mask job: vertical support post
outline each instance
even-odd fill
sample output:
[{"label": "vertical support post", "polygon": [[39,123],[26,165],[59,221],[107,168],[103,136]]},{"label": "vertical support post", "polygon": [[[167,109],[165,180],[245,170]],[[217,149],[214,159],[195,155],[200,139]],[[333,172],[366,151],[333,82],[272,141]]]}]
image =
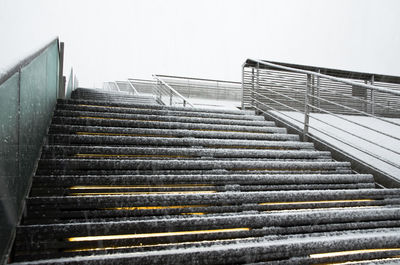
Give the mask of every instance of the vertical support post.
[{"label": "vertical support post", "polygon": [[168,105],[172,106],[172,101],[173,95],[171,89],[170,92],[170,104]]},{"label": "vertical support post", "polygon": [[186,100],[184,100],[183,103],[183,107],[186,107]]},{"label": "vertical support post", "polygon": [[[316,84],[317,96],[317,107],[320,108],[320,78],[321,77],[317,76]],[[318,69],[318,73],[320,73],[320,69]]]},{"label": "vertical support post", "polygon": [[65,99],[65,82],[63,77],[63,73],[64,55],[64,42],[60,42],[59,53],[59,79],[58,98],[61,99]]},{"label": "vertical support post", "polygon": [[[375,115],[375,90],[373,89],[371,89],[371,114],[374,115]],[[371,78],[371,85],[374,85],[374,75],[372,75]]]},{"label": "vertical support post", "polygon": [[309,109],[310,96],[309,96],[311,89],[311,74],[307,74],[307,81],[305,91],[305,102],[304,106],[305,110],[304,111],[304,121],[303,136],[303,140],[305,143],[308,139],[309,124],[309,120],[310,108]]},{"label": "vertical support post", "polygon": [[[256,78],[256,92],[259,93],[260,91],[259,76],[259,63],[257,63],[257,67]],[[258,108],[258,105],[255,101],[255,104]],[[257,97],[257,95],[254,96]],[[257,111],[256,111],[257,113],[259,112]]]},{"label": "vertical support post", "polygon": [[245,68],[245,64],[243,64],[242,69],[242,84],[241,82],[242,90],[242,96],[241,109],[244,110],[245,110],[244,95],[244,90],[245,92],[244,85],[244,80]]},{"label": "vertical support post", "polygon": [[[371,106],[372,108],[371,104],[368,103],[368,90],[366,88],[362,88],[365,89],[365,95],[362,102],[362,111],[367,112],[365,113],[373,112],[371,111],[370,110]],[[368,80],[364,80],[364,82],[367,86],[368,84]]]},{"label": "vertical support post", "polygon": [[[312,97],[310,98],[311,100],[311,105],[314,106],[315,106],[315,77],[316,76],[312,75],[311,80],[311,93]],[[311,113],[315,112],[315,111],[314,107],[311,107],[310,110]]]},{"label": "vertical support post", "polygon": [[252,78],[251,85],[252,83],[251,88],[251,106],[254,106],[254,86],[255,88],[254,83],[254,67],[252,67]]}]

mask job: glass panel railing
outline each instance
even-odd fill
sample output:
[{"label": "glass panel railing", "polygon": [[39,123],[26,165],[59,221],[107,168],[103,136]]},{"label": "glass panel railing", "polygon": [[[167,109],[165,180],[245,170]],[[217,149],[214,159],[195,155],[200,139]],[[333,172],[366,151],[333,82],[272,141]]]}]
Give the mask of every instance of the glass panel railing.
[{"label": "glass panel railing", "polygon": [[0,256],[4,259],[16,224],[23,208],[23,201],[26,195],[40,152],[52,115],[56,103],[59,78],[59,42],[56,38],[44,48],[15,67],[7,79],[0,80]]}]

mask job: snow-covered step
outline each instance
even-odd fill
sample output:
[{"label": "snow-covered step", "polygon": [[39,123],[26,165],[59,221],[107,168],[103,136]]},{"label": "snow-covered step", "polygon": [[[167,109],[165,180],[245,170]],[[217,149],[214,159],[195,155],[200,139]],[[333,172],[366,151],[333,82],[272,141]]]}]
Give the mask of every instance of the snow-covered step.
[{"label": "snow-covered step", "polygon": [[[216,185],[212,183],[206,183],[202,184],[189,184],[185,185],[179,184],[150,185],[146,186],[140,185],[133,185],[129,186],[125,185],[92,185],[63,187],[59,185],[54,187],[46,186],[32,186],[30,196],[36,197],[45,196],[72,196],[101,195],[105,194],[112,195],[129,194],[134,195],[179,193],[214,192],[229,192],[233,191],[238,192],[280,191],[294,190],[317,190],[326,189],[333,190],[358,189],[375,188],[374,183],[338,184],[308,184],[286,185],[248,185],[250,184],[240,185],[236,184],[232,185]],[[326,203],[322,205],[317,203],[315,205],[311,202],[302,204],[302,208],[312,205],[315,209],[318,206],[328,207],[334,205],[340,204],[340,206],[347,205],[358,206],[372,205],[393,204],[393,201],[370,202],[361,200],[360,202],[348,203],[339,204],[340,202],[330,204]],[[192,211],[210,213],[214,211],[207,207],[203,207],[200,211],[198,206],[191,209],[181,209],[180,212],[194,212]],[[257,210],[270,210],[267,206],[261,205],[256,205],[245,209],[240,209],[240,211]],[[225,206],[222,209],[218,209],[218,212],[228,212]],[[400,198],[397,202],[398,205],[400,202]],[[168,213],[163,211],[164,215]],[[154,214],[152,211],[150,214]]]},{"label": "snow-covered step", "polygon": [[60,207],[70,207],[70,209],[85,209],[89,207],[97,206],[101,205],[113,207],[123,206],[127,207],[132,206],[138,207],[155,206],[188,205],[214,205],[237,204],[260,203],[269,204],[279,203],[289,205],[296,202],[323,202],[332,201],[338,203],[344,200],[371,200],[394,199],[399,199],[400,193],[399,189],[388,190],[384,189],[347,189],[345,190],[301,190],[279,191],[243,192],[203,192],[183,193],[147,194],[126,194],[112,195],[102,194],[82,196],[67,196],[31,197],[26,200],[29,205],[37,205],[56,204]]},{"label": "snow-covered step", "polygon": [[270,121],[250,120],[225,119],[217,118],[195,117],[172,116],[162,115],[131,114],[111,112],[80,111],[64,110],[55,110],[54,114],[55,116],[76,117],[111,119],[133,120],[150,121],[158,121],[173,122],[192,123],[215,124],[237,125],[248,126],[269,126],[267,127],[275,126],[275,123]]},{"label": "snow-covered step", "polygon": [[[142,217],[146,220],[166,216],[171,219],[189,215],[213,216],[218,215],[238,215],[244,212],[263,213],[292,213],[298,211],[317,211],[329,209],[332,211],[344,209],[366,209],[379,211],[385,207],[400,207],[400,199],[399,195],[376,193],[364,189],[350,190],[346,192],[339,190],[329,190],[327,198],[323,196],[324,190],[308,190],[308,196],[304,196],[304,191],[293,190],[250,192],[240,190],[224,192],[223,191],[211,193],[206,190],[195,192],[166,191],[162,193],[155,191],[143,191],[130,192],[114,191],[106,187],[102,190],[98,187],[87,187],[73,186],[71,192],[62,195],[52,194],[40,194],[27,200],[28,213],[25,215],[24,224],[62,223],[66,220],[71,223],[87,221],[95,222],[100,220],[117,221],[121,218],[134,218],[138,220]],[[34,190],[36,194],[41,190]],[[273,197],[269,198],[270,193]]]},{"label": "snow-covered step", "polygon": [[[372,228],[364,231],[354,230],[345,230],[338,232],[330,231],[305,234],[283,235],[279,236],[274,235],[257,238],[251,238],[236,240],[229,239],[216,242],[211,241],[199,242],[191,242],[183,246],[178,242],[174,244],[148,245],[142,245],[146,250],[140,250],[141,247],[115,248],[108,248],[110,240],[105,245],[97,246],[91,250],[87,248],[74,248],[79,254],[75,257],[67,253],[62,254],[65,258],[57,258],[46,253],[43,260],[15,264],[69,265],[82,263],[87,264],[219,264],[231,264],[235,263],[246,264],[314,264],[318,262],[330,263],[335,262],[345,262],[349,260],[371,260],[380,264],[386,263],[388,257],[391,264],[395,264],[399,252],[396,247],[400,239],[400,232],[398,228]],[[239,229],[219,231],[219,235],[246,233],[240,230]],[[348,249],[353,250],[352,252],[342,252]],[[86,242],[88,246],[91,242]],[[371,251],[361,251],[367,249]]]},{"label": "snow-covered step", "polygon": [[42,158],[110,158],[133,159],[149,157],[150,158],[160,158],[173,159],[183,158],[188,159],[211,158],[241,158],[290,159],[317,159],[321,158],[330,159],[330,152],[307,150],[266,150],[244,149],[226,149],[220,148],[216,149],[210,148],[193,148],[187,147],[183,148],[173,147],[130,147],[90,146],[61,146],[55,145],[53,146],[44,146],[42,150]]},{"label": "snow-covered step", "polygon": [[[285,170],[285,171],[278,169],[274,170],[270,169],[266,170],[259,170],[255,169],[249,170],[242,169],[236,170],[217,169],[209,170],[193,170],[195,169],[188,170],[168,169],[162,170],[150,169],[152,170],[138,168],[134,170],[121,170],[123,169],[113,170],[91,169],[92,170],[82,169],[73,169],[68,170],[68,175],[197,175],[201,174],[205,175],[210,174],[229,175],[248,174],[248,175],[255,174],[298,174],[301,173],[297,170]],[[336,170],[326,169],[304,169],[300,172],[303,174],[350,174],[354,173],[351,168],[337,168]],[[66,171],[60,168],[58,169],[38,168],[36,172],[37,175],[65,175]]]},{"label": "snow-covered step", "polygon": [[241,148],[260,149],[313,149],[313,143],[290,141],[275,141],[247,140],[237,139],[233,140],[226,139],[192,138],[175,138],[153,137],[116,136],[94,135],[67,135],[58,134],[54,135],[49,135],[49,144],[92,145],[108,145],[115,146],[119,145],[148,146],[158,146],[185,147],[201,146],[213,148],[230,148],[237,149]]},{"label": "snow-covered step", "polygon": [[242,115],[249,115],[249,113],[253,113],[251,111],[243,110],[224,109],[206,108],[199,108],[170,106],[145,104],[126,103],[122,102],[118,103],[119,102],[113,102],[97,100],[77,99],[70,99],[66,100],[58,99],[57,103],[66,104],[74,104],[91,105],[113,107],[135,108],[148,109],[164,110],[175,111],[194,112],[209,113],[220,113]]},{"label": "snow-covered step", "polygon": [[286,129],[282,128],[265,126],[231,125],[227,124],[208,124],[188,122],[178,122],[158,121],[136,120],[116,119],[112,118],[90,117],[83,116],[81,117],[74,117],[54,116],[52,120],[52,124],[77,125],[97,126],[118,127],[141,128],[177,129],[205,130],[212,131],[249,132],[264,133],[286,133]]},{"label": "snow-covered step", "polygon": [[75,176],[71,175],[59,176],[37,176],[33,177],[33,184],[44,187],[49,186],[60,186],[67,187],[77,185],[151,185],[176,184],[201,184],[226,185],[289,185],[312,184],[341,184],[374,183],[374,179],[372,175],[366,174],[278,174],[247,174],[243,175],[239,174],[213,175],[207,175],[116,175],[94,176],[83,175]]},{"label": "snow-covered step", "polygon": [[79,88],[71,93],[71,98],[77,98],[95,100],[100,100],[120,102],[136,102],[146,104],[158,104],[154,97],[141,95],[133,95],[125,93],[106,91],[102,90],[90,89]]},{"label": "snow-covered step", "polygon": [[242,132],[220,131],[212,131],[181,129],[164,129],[142,128],[116,127],[89,126],[77,125],[72,125],[52,124],[49,129],[49,134],[62,134],[99,135],[122,136],[160,137],[176,137],[183,138],[181,137],[202,138],[227,139],[242,139],[253,140],[298,141],[300,136],[294,134],[278,133],[250,133]]},{"label": "snow-covered step", "polygon": [[311,162],[303,161],[299,162],[295,161],[272,161],[268,160],[262,161],[258,160],[252,161],[229,161],[207,160],[164,160],[150,159],[146,160],[100,159],[41,159],[39,162],[39,167],[49,169],[56,169],[61,168],[65,170],[67,174],[68,170],[88,170],[92,169],[103,170],[116,170],[120,169],[125,170],[134,170],[138,168],[150,170],[159,170],[172,168],[178,170],[210,170],[215,169],[238,170],[301,170],[318,170],[320,169],[335,170],[339,168],[350,168],[350,162]]},{"label": "snow-covered step", "polygon": [[264,120],[264,116],[248,115],[229,114],[219,113],[203,112],[183,111],[165,110],[151,109],[135,108],[117,107],[103,106],[95,105],[73,104],[64,104],[60,103],[56,105],[58,110],[69,110],[97,112],[105,112],[118,113],[133,114],[156,115],[177,116],[194,117],[213,118],[226,119],[249,120]]}]

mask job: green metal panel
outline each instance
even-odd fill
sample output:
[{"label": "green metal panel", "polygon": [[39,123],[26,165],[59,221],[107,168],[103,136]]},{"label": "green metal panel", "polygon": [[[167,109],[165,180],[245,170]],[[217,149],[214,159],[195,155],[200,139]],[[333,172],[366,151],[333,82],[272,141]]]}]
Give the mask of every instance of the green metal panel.
[{"label": "green metal panel", "polygon": [[17,220],[17,210],[18,206],[17,193],[19,176],[18,149],[18,128],[19,124],[18,120],[19,98],[19,91],[18,87],[19,83],[19,73],[16,73],[0,86],[0,139],[0,250],[4,250],[7,245],[11,230]]},{"label": "green metal panel", "polygon": [[58,47],[58,41],[56,40],[36,57],[25,65],[21,66],[20,70],[13,75],[0,85],[0,185],[0,255],[5,252],[14,229],[22,210],[23,201],[33,175],[47,129],[50,122],[57,97],[59,60]]}]

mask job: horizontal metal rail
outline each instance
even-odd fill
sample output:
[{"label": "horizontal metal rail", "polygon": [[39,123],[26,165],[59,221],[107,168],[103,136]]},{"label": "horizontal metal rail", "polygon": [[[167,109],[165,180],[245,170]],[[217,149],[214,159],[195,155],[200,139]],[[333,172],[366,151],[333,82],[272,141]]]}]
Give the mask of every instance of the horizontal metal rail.
[{"label": "horizontal metal rail", "polygon": [[[165,75],[156,75],[163,78],[162,79],[176,90],[189,99],[196,100],[200,105],[205,104],[220,105],[224,105],[223,101],[224,102],[235,102],[239,105],[242,95],[241,83],[232,81],[200,78],[188,77]],[[207,103],[203,100],[210,100]]]},{"label": "horizontal metal rail", "polygon": [[363,84],[341,78],[334,77],[327,75],[310,71],[287,67],[263,61],[262,60],[248,59],[248,60],[252,61],[261,65],[265,65],[274,68],[291,72],[299,73],[309,75],[313,75],[319,77],[328,79],[334,81],[341,82],[347,84],[365,88],[385,93],[389,93],[393,95],[400,96],[400,91],[392,89],[371,85]]},{"label": "horizontal metal rail", "polygon": [[177,76],[165,75],[161,75],[157,74],[158,77],[170,78],[177,79],[189,80],[202,81],[216,82],[221,83],[227,83],[236,84],[240,85],[241,83],[242,82],[231,81],[223,80],[211,79],[199,78],[189,77]]},{"label": "horizontal metal rail", "polygon": [[355,96],[351,96],[343,94],[341,94],[337,92],[329,90],[325,88],[319,88],[320,90],[333,95],[337,95],[339,96],[348,98],[354,100],[369,104],[374,104],[377,106],[388,109],[396,111],[399,111],[399,109],[388,106],[386,106],[382,104],[375,102],[374,102],[370,100],[360,98]]}]

